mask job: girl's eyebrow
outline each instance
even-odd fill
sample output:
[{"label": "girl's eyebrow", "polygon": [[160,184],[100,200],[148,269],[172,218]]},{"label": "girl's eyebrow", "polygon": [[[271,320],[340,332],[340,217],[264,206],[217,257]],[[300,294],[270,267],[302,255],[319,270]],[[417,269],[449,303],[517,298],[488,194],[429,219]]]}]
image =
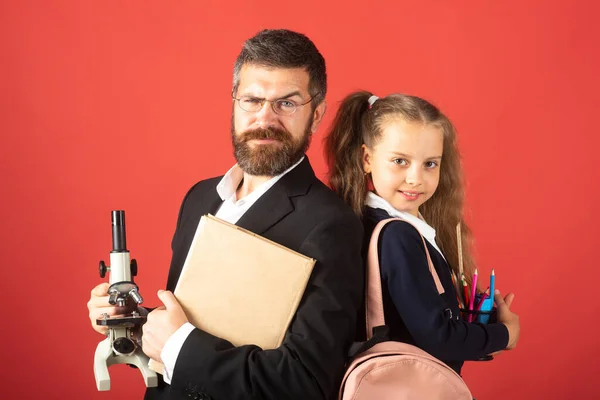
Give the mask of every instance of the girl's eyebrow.
[{"label": "girl's eyebrow", "polygon": [[[399,152],[392,151],[391,154],[397,156],[408,158],[412,158],[409,155]],[[427,160],[441,160],[442,158],[442,156],[431,156],[433,157],[428,157]]]},{"label": "girl's eyebrow", "polygon": [[393,151],[389,152],[394,155],[403,157],[410,158],[410,156],[406,154],[399,152]]}]

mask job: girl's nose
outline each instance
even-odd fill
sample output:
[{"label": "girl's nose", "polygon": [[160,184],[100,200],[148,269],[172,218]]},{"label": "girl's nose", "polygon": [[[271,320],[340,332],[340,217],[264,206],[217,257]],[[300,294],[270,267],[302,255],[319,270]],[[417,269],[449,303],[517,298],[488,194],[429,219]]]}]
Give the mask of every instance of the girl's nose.
[{"label": "girl's nose", "polygon": [[406,181],[407,183],[412,186],[417,186],[421,184],[422,182],[422,171],[416,166],[412,166],[407,170]]}]

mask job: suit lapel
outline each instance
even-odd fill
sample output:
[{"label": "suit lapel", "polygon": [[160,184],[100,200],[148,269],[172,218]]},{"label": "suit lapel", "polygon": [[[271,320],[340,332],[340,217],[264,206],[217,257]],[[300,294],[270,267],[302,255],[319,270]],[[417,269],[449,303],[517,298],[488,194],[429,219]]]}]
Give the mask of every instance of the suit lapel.
[{"label": "suit lapel", "polygon": [[297,166],[281,178],[277,183],[258,199],[240,219],[236,225],[251,231],[257,234],[262,234],[294,210],[293,204],[291,200],[292,197],[306,194],[315,176],[307,157],[305,155],[305,159]]},{"label": "suit lapel", "polygon": [[201,217],[206,214],[215,214],[218,208],[223,202],[216,189],[216,184],[221,179],[216,177],[213,187],[196,201],[185,205],[190,208],[189,217],[183,217],[181,229],[178,233],[179,237],[177,241],[174,241],[174,246],[177,242],[177,251],[174,247],[174,254],[169,272],[167,283],[167,289],[174,290],[182,269]]},{"label": "suit lapel", "polygon": [[[186,239],[186,247],[189,247],[194,236],[201,217],[206,214],[210,214],[214,215],[223,201],[218,194],[215,184],[212,188],[197,201],[196,204],[191,204],[190,218],[186,220],[183,229]],[[216,180],[217,183],[219,180]]]},{"label": "suit lapel", "polygon": [[217,211],[220,206],[223,202],[216,189],[216,184],[211,191],[208,196],[203,197],[203,201],[201,203],[198,207],[198,213],[197,217],[199,222],[200,217],[207,214],[211,214],[214,215]]}]

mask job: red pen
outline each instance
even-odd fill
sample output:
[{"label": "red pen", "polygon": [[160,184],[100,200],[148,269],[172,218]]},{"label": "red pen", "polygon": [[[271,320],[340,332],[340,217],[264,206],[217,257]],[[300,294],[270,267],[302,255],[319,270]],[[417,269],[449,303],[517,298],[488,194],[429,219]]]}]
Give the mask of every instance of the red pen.
[{"label": "red pen", "polygon": [[469,292],[468,287],[464,274],[462,274],[461,281],[462,281],[464,296],[465,301],[464,302],[464,308],[467,309],[469,308]]},{"label": "red pen", "polygon": [[477,306],[477,307],[476,311],[479,312],[484,302],[489,296],[490,289],[489,286],[483,294]]}]

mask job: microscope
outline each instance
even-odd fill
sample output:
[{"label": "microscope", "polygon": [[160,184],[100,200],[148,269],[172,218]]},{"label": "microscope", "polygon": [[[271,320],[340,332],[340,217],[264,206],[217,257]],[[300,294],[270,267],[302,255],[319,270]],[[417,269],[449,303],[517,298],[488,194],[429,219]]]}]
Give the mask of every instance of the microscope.
[{"label": "microscope", "polygon": [[[127,364],[136,366],[141,372],[147,388],[157,386],[157,374],[148,367],[149,358],[142,352],[141,343],[141,327],[146,321],[146,316],[135,311],[128,315],[111,317],[106,314],[96,320],[96,324],[108,327],[106,339],[99,343],[95,352],[94,365],[94,372],[98,391],[110,390],[110,379],[108,367],[115,364]],[[139,305],[144,301],[138,291],[138,287],[133,281],[132,277],[137,275],[137,260],[130,260],[130,254],[126,247],[125,214],[123,210],[116,210],[112,213],[112,243],[113,249],[110,253],[110,267],[100,260],[99,267],[100,278],[104,278],[107,272],[110,271],[109,286],[109,304],[123,307],[132,301]]]}]

